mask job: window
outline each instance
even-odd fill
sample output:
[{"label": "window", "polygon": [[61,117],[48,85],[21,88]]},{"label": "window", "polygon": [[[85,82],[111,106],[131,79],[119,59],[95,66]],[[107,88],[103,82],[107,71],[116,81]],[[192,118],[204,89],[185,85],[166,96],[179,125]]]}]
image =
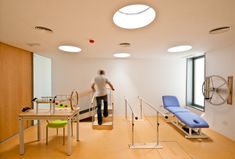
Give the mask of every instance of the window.
[{"label": "window", "polygon": [[205,56],[201,56],[199,57],[195,57],[187,59],[187,84],[186,89],[187,87],[187,93],[186,97],[187,105],[197,108],[201,109],[199,110],[204,110],[204,97],[202,93],[202,85],[205,79]]}]

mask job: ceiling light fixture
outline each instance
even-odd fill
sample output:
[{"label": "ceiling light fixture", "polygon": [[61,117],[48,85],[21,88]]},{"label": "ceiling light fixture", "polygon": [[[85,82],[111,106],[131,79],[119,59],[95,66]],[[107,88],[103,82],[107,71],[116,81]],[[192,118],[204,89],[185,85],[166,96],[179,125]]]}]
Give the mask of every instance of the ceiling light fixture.
[{"label": "ceiling light fixture", "polygon": [[187,51],[192,49],[192,46],[188,45],[180,45],[178,46],[172,47],[168,49],[168,52],[174,53],[177,52],[182,52]]},{"label": "ceiling light fixture", "polygon": [[42,26],[35,26],[35,29],[38,30],[45,31],[46,32],[53,33],[53,30],[49,28]]},{"label": "ceiling light fixture", "polygon": [[127,58],[131,56],[129,55],[131,54],[127,53],[121,52],[123,53],[117,53],[113,54],[114,57],[119,58]]},{"label": "ceiling light fixture", "polygon": [[118,44],[123,47],[127,47],[131,46],[131,44],[127,42],[123,42]]},{"label": "ceiling light fixture", "polygon": [[211,34],[218,34],[226,32],[231,30],[231,26],[224,26],[226,27],[221,27],[213,29],[208,32]]},{"label": "ceiling light fixture", "polygon": [[66,52],[73,52],[71,53],[81,52],[81,48],[75,46],[67,45],[61,45],[57,48],[60,50]]},{"label": "ceiling light fixture", "polygon": [[151,7],[147,5],[141,4],[133,4],[124,7],[120,9],[114,14],[113,18],[113,22],[119,27],[126,29],[135,29],[144,27],[152,23],[156,16],[156,14],[155,10]]}]

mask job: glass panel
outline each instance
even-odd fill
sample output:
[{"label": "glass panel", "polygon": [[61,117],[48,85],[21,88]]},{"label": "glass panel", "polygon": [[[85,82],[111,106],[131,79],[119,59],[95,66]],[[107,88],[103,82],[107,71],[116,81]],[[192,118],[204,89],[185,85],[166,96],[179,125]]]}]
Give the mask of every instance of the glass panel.
[{"label": "glass panel", "polygon": [[186,89],[187,87],[186,94],[187,92],[186,97],[186,104],[188,105],[192,105],[193,103],[193,60],[194,59],[191,58],[187,59],[187,84]]},{"label": "glass panel", "polygon": [[205,66],[205,61],[204,57],[196,59],[194,61],[194,104],[202,106],[204,106],[204,97],[202,93],[202,85],[204,81],[205,68],[204,64]]}]

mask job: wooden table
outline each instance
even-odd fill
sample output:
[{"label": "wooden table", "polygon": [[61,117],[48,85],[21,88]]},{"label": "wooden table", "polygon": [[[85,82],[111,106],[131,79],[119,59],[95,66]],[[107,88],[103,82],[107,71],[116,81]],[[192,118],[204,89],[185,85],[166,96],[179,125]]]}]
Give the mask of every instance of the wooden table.
[{"label": "wooden table", "polygon": [[63,108],[57,108],[54,113],[50,112],[50,110],[48,109],[40,109],[37,114],[35,111],[36,110],[31,110],[28,112],[24,112],[20,114],[19,114],[18,118],[19,122],[19,141],[20,155],[23,155],[24,153],[24,133],[23,120],[38,120],[38,126],[37,133],[38,141],[42,140],[41,139],[40,122],[40,120],[55,120],[59,119],[62,120],[66,120],[68,121],[67,136],[67,155],[71,155],[72,150],[71,141],[71,133],[72,119],[75,118],[76,118],[77,121],[76,136],[77,141],[79,141],[79,108],[76,109],[72,111],[71,109]]}]

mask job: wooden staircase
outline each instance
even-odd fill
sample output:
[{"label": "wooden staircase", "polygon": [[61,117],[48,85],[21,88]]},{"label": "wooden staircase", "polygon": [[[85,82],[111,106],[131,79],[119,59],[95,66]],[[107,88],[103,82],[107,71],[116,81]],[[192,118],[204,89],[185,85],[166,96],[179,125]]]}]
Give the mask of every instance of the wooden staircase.
[{"label": "wooden staircase", "polygon": [[[111,89],[108,89],[108,115],[107,117],[102,117],[102,121],[102,125],[100,125],[98,124],[97,115],[95,100],[95,96],[93,96],[92,101],[91,103],[93,107],[93,111],[95,114],[96,115],[92,116],[92,128],[98,130],[112,130],[113,128],[113,119],[114,109],[114,105],[112,91]],[[103,116],[103,107],[104,109],[103,105],[101,106],[102,112],[102,116]]]},{"label": "wooden staircase", "polygon": [[[102,125],[98,125],[97,114],[97,112],[93,118],[92,127],[92,128],[98,130],[112,130],[113,128],[113,103],[109,106],[108,107],[108,111],[109,115],[106,117],[101,118],[103,119]],[[103,113],[103,108],[102,110],[102,115]]]}]

